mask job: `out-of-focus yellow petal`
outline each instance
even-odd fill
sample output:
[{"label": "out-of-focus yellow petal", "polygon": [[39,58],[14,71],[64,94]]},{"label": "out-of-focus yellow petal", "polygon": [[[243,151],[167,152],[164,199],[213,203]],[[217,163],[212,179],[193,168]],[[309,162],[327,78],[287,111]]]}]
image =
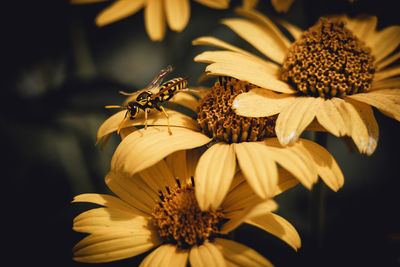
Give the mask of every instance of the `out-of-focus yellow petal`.
[{"label": "out-of-focus yellow petal", "polygon": [[176,245],[170,244],[166,244],[159,247],[152,252],[141,262],[140,267],[179,267],[183,267],[187,266],[188,257],[189,255],[188,250],[179,249]]},{"label": "out-of-focus yellow petal", "polygon": [[147,32],[149,36],[152,41],[159,41],[163,40],[166,31],[166,27],[165,16],[163,8],[163,0],[147,0],[146,5],[144,11],[145,27]]},{"label": "out-of-focus yellow petal", "polygon": [[374,39],[373,38],[377,24],[377,18],[376,16],[372,16],[366,15],[368,16],[359,16],[355,18],[343,17],[342,21],[343,19],[346,23],[345,26],[349,29],[361,40],[365,42],[369,46],[373,45],[372,44],[371,39]]},{"label": "out-of-focus yellow petal", "polygon": [[284,27],[292,36],[295,40],[299,39],[301,35],[303,32],[304,31],[293,24],[290,23],[282,19],[277,19],[278,23]]},{"label": "out-of-focus yellow petal", "polygon": [[207,6],[211,8],[218,9],[225,9],[229,7],[229,4],[230,0],[193,0],[203,5]]},{"label": "out-of-focus yellow petal", "polygon": [[246,246],[234,241],[220,238],[216,238],[215,243],[221,251],[224,257],[229,261],[239,266],[258,267],[272,267],[273,265],[265,258],[260,254],[254,250]]},{"label": "out-of-focus yellow petal", "polygon": [[400,42],[400,26],[396,25],[394,26],[390,26],[386,28],[383,29],[375,34],[374,35],[372,41],[371,39],[372,47],[372,52],[375,57],[376,62],[378,62],[383,59],[390,54],[399,46]]},{"label": "out-of-focus yellow petal", "polygon": [[167,129],[164,127],[151,127],[146,130],[144,129],[138,130],[127,136],[118,146],[113,156],[111,163],[111,170],[121,170],[131,175],[147,168],[151,166],[173,152],[185,149],[189,149],[202,146],[211,141],[211,139],[201,133],[184,128],[173,128],[172,135],[169,135]]},{"label": "out-of-focus yellow petal", "polygon": [[258,227],[274,235],[289,244],[292,248],[296,250],[301,247],[301,240],[299,235],[295,228],[288,221],[281,217],[272,213],[260,216],[246,220],[246,223],[248,223]]},{"label": "out-of-focus yellow petal", "polygon": [[213,244],[209,242],[204,242],[202,245],[198,246],[193,246],[190,250],[189,258],[190,262],[190,266],[195,267],[222,267],[226,266],[226,265],[222,252]]},{"label": "out-of-focus yellow petal", "polygon": [[272,197],[272,193],[278,185],[278,173],[276,164],[272,158],[268,156],[268,151],[262,143],[254,142],[244,142],[240,143],[235,143],[234,146],[238,163],[249,184],[257,195],[263,199],[270,197]]},{"label": "out-of-focus yellow petal", "polygon": [[217,209],[220,205],[228,192],[235,172],[236,164],[236,159],[233,145],[222,143],[218,143],[209,148],[200,158],[195,173],[195,180],[196,188],[195,193],[200,209],[205,210],[210,208]]},{"label": "out-of-focus yellow petal", "polygon": [[239,94],[234,100],[232,104],[232,108],[236,114],[243,116],[250,117],[265,117],[277,114],[279,113],[289,105],[295,101],[295,96],[290,95],[286,94],[279,94],[269,90],[261,89],[256,88],[246,93]]},{"label": "out-of-focus yellow petal", "polygon": [[323,100],[322,98],[308,97],[297,97],[294,101],[285,107],[279,115],[277,119],[276,124],[275,130],[278,138],[281,144],[285,146],[294,144],[297,140],[300,135],[313,120],[317,113]]},{"label": "out-of-focus yellow petal", "polygon": [[387,66],[394,62],[400,58],[400,52],[397,52],[376,63],[377,71],[379,71],[383,69]]},{"label": "out-of-focus yellow petal", "polygon": [[282,12],[286,13],[287,12],[294,1],[295,0],[271,0],[271,3],[276,11],[278,12]]},{"label": "out-of-focus yellow petal", "polygon": [[384,70],[379,71],[375,73],[374,81],[378,81],[393,77],[400,75],[400,66],[395,66],[393,67],[384,69]]},{"label": "out-of-focus yellow petal", "polygon": [[181,31],[185,28],[189,20],[190,16],[190,5],[189,0],[164,0],[166,16],[168,24],[171,30],[180,32]]},{"label": "out-of-focus yellow petal", "polygon": [[134,14],[143,8],[145,0],[117,0],[113,4],[106,8],[98,14],[95,21],[98,26],[103,26],[125,18]]}]

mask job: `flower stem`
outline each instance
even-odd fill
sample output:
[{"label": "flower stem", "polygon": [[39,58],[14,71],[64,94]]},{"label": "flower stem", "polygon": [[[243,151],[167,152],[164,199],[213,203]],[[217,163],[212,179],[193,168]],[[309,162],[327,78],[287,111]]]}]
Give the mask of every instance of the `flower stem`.
[{"label": "flower stem", "polygon": [[[310,204],[309,208],[310,212],[310,232],[311,230],[310,239],[310,243],[312,248],[317,251],[321,251],[323,247],[324,235],[325,213],[325,199],[326,187],[323,181],[319,177],[318,180],[314,185],[311,191],[310,196]],[[327,132],[314,132],[314,141],[327,149]]]}]

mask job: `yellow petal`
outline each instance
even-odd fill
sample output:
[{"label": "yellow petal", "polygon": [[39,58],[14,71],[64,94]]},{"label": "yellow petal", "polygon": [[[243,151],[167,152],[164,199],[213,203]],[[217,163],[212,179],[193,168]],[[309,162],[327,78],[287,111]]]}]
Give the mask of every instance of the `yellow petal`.
[{"label": "yellow petal", "polygon": [[165,267],[163,266],[170,267],[183,267],[187,266],[187,262],[189,254],[187,250],[179,249],[176,245],[170,244],[166,244],[157,248],[144,259],[139,266],[142,267]]},{"label": "yellow petal", "polygon": [[203,5],[207,6],[211,8],[218,9],[225,9],[229,7],[229,1],[231,0],[194,0],[197,2]]},{"label": "yellow petal", "polygon": [[255,23],[245,19],[237,18],[227,19],[222,20],[222,23],[228,26],[234,31],[241,37],[248,42],[258,50],[269,58],[278,63],[282,64],[286,56],[287,52],[287,47],[282,44],[278,38],[278,41],[272,33],[267,29],[261,25]]},{"label": "yellow petal", "polygon": [[206,267],[204,266],[211,267],[222,267],[226,266],[226,264],[223,256],[220,250],[213,244],[209,242],[204,242],[202,245],[198,246],[193,246],[190,250],[189,258],[190,262],[190,266],[195,267]]},{"label": "yellow petal", "polygon": [[285,146],[294,144],[298,138],[309,124],[313,121],[324,99],[317,97],[297,97],[291,104],[286,106],[279,115],[277,119],[276,124],[275,130],[278,138],[281,144]]},{"label": "yellow petal", "polygon": [[376,63],[377,69],[379,71],[386,67],[387,66],[394,62],[400,58],[400,52],[397,52],[390,56],[389,56],[382,60]]},{"label": "yellow petal", "polygon": [[182,150],[173,153],[167,156],[165,161],[168,167],[171,171],[172,175],[175,179],[178,179],[183,182],[184,180],[185,182],[188,177],[187,166],[186,158],[187,160],[186,150]]},{"label": "yellow petal", "polygon": [[99,26],[103,26],[109,24],[127,17],[132,15],[139,11],[144,5],[144,0],[133,1],[131,0],[118,0],[98,14],[96,18],[96,24]]},{"label": "yellow petal", "polygon": [[185,149],[189,149],[202,146],[211,141],[211,139],[201,133],[183,128],[174,128],[172,135],[169,135],[166,128],[151,127],[146,130],[143,129],[136,131],[126,137],[118,146],[113,156],[111,163],[111,170],[121,170],[131,175],[147,168],[154,164],[173,152]]},{"label": "yellow petal", "polygon": [[271,0],[271,3],[276,11],[278,12],[282,12],[286,13],[287,12],[294,1],[295,0]]},{"label": "yellow petal", "polygon": [[262,89],[253,89],[246,93],[239,94],[234,100],[232,104],[232,107],[236,114],[243,116],[250,117],[265,117],[269,116],[274,115],[281,112],[282,110],[295,101],[295,97],[291,95],[274,93],[273,91]]},{"label": "yellow petal", "polygon": [[154,192],[165,191],[165,186],[172,187],[176,185],[176,179],[167,164],[164,160],[161,160],[156,163],[138,173],[141,178]]},{"label": "yellow petal", "polygon": [[383,29],[375,34],[374,34],[372,42],[372,51],[375,57],[375,59],[378,63],[381,59],[383,59],[390,54],[397,48],[400,43],[400,26],[396,25],[394,26],[390,26],[386,28]]},{"label": "yellow petal", "polygon": [[334,99],[328,99],[323,101],[318,112],[317,111],[316,117],[319,123],[329,132],[338,137],[350,134],[351,133],[347,131],[347,127],[343,117],[342,117],[341,113],[338,109],[340,105],[338,101]]},{"label": "yellow petal", "polygon": [[299,183],[299,181],[293,177],[293,175],[289,172],[283,168],[278,168],[278,177],[279,175],[278,181],[278,185],[273,192],[273,196],[276,196],[285,191],[293,187]]},{"label": "yellow petal", "polygon": [[124,231],[128,234],[132,234],[137,233],[143,231],[152,231],[151,221],[150,217],[144,217],[131,212],[125,212],[120,210],[109,208],[95,208],[82,213],[74,218],[73,225],[73,230],[79,232],[96,234],[97,233],[111,231],[117,231],[124,232]]},{"label": "yellow petal", "polygon": [[313,162],[316,167],[317,171],[319,175],[322,179],[332,190],[337,191],[343,186],[344,180],[343,174],[341,170],[333,156],[324,148],[316,143],[305,139],[301,139],[300,141],[303,146],[308,150],[313,160]]},{"label": "yellow petal", "polygon": [[303,32],[303,30],[302,30],[296,26],[282,19],[277,19],[278,23],[284,27],[292,36],[295,40],[299,39],[301,35]]},{"label": "yellow petal", "polygon": [[296,250],[301,247],[301,240],[299,235],[295,228],[288,221],[281,217],[272,213],[268,214],[246,220],[246,222],[262,229],[274,235],[289,244],[292,248]]},{"label": "yellow petal", "polygon": [[164,2],[165,6],[166,16],[168,24],[171,30],[177,31],[179,32],[183,30],[186,26],[189,20],[190,16],[190,5],[189,0],[165,0]]},{"label": "yellow petal", "polygon": [[351,136],[359,151],[368,155],[372,154],[376,148],[379,136],[379,132],[377,123],[373,114],[372,108],[368,105],[364,103],[356,101],[352,101],[351,98],[347,98],[346,101],[342,101],[342,108],[340,109],[345,120],[348,124],[348,128],[351,129]]},{"label": "yellow petal", "polygon": [[268,32],[275,41],[275,42],[280,44],[281,48],[284,50],[290,47],[291,43],[287,38],[280,30],[268,17],[254,9],[250,9],[236,8],[235,11],[239,14],[246,17],[262,26],[264,30]]},{"label": "yellow petal", "polygon": [[[198,99],[189,93],[182,92],[177,94],[168,102],[168,104],[173,103],[175,103],[190,109],[191,110],[195,112],[197,112],[197,107],[199,103]],[[196,91],[200,90],[204,90],[201,88],[189,88],[192,90],[196,90]],[[197,125],[194,122],[193,126]]]},{"label": "yellow petal", "polygon": [[220,238],[216,238],[215,243],[219,248],[226,259],[231,262],[239,266],[256,267],[260,267],[273,266],[269,261],[260,254],[254,250],[244,245],[234,241],[226,239]]},{"label": "yellow petal", "polygon": [[244,142],[242,143],[235,143],[234,146],[238,163],[249,184],[257,195],[261,198],[264,199],[271,196],[278,184],[278,174],[277,167],[273,159],[270,158],[264,144],[256,142]]},{"label": "yellow petal", "polygon": [[400,88],[400,77],[393,77],[395,78],[390,78],[377,81],[373,81],[371,92],[376,90],[381,89]]},{"label": "yellow petal", "polygon": [[243,0],[242,3],[243,8],[246,9],[251,9],[257,6],[258,2],[258,0]]},{"label": "yellow petal", "polygon": [[138,209],[137,213],[150,215],[156,202],[155,202],[158,196],[158,192],[154,190],[141,180],[140,176],[136,175],[132,176],[128,176],[120,172],[110,171],[106,176],[105,181],[107,185],[111,190],[114,194],[118,195],[121,199],[127,203],[133,208]]},{"label": "yellow petal", "polygon": [[192,42],[193,45],[203,45],[212,46],[236,52],[250,56],[252,55],[252,54],[236,46],[232,45],[217,38],[210,36],[204,36],[194,39]]},{"label": "yellow petal", "polygon": [[373,106],[377,108],[386,114],[399,121],[400,121],[400,89],[384,89],[380,90],[376,90],[366,93],[355,94],[347,97]]},{"label": "yellow petal", "polygon": [[206,210],[210,208],[217,209],[220,205],[228,192],[235,172],[236,164],[236,159],[233,145],[222,143],[218,143],[209,148],[200,158],[195,173],[195,180],[196,188],[195,193],[199,206],[202,210]]},{"label": "yellow petal", "polygon": [[162,0],[147,0],[146,6],[144,10],[145,26],[147,32],[149,36],[152,41],[161,41],[164,37],[166,30],[166,26]]},{"label": "yellow petal", "polygon": [[346,27],[352,31],[358,38],[367,43],[367,45],[371,45],[372,44],[370,39],[373,38],[377,24],[377,17],[375,16],[359,16],[355,18],[350,18],[346,17]]},{"label": "yellow petal", "polygon": [[289,147],[282,147],[279,142],[276,138],[268,138],[263,141],[268,151],[270,157],[288,171],[300,181],[303,185],[309,189],[311,189],[312,185],[316,182],[318,177],[316,168],[309,153],[299,141],[293,145]]},{"label": "yellow petal", "polygon": [[142,231],[135,233],[130,233],[128,228],[125,232],[119,232],[121,231],[114,232],[110,230],[97,234],[89,235],[79,242],[73,249],[74,256],[73,259],[80,262],[95,263],[109,262],[132,257],[145,252],[156,246],[161,242],[158,237],[154,232],[146,231]]},{"label": "yellow petal", "polygon": [[379,71],[375,73],[374,81],[379,81],[388,78],[400,75],[400,66],[395,66],[393,67],[384,69],[384,70]]},{"label": "yellow petal", "polygon": [[294,92],[289,85],[284,82],[280,81],[277,77],[269,73],[270,68],[268,66],[260,64],[256,62],[250,58],[245,58],[247,57],[243,55],[239,57],[227,58],[225,62],[219,62],[213,63],[207,66],[206,70],[215,75],[228,76],[236,78],[240,80],[246,81],[255,85],[278,92],[287,93],[292,93]]},{"label": "yellow petal", "polygon": [[86,193],[88,194],[81,194],[77,196],[75,196],[72,202],[74,203],[79,202],[87,202],[96,204],[104,206],[110,208],[124,211],[129,212],[134,212],[134,209],[125,202],[118,198],[110,195],[102,194]]}]

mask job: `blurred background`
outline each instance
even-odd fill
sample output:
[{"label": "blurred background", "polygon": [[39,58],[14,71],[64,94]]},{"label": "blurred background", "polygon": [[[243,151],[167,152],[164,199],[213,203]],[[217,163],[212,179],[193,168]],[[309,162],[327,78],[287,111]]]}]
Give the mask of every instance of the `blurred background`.
[{"label": "blurred background", "polygon": [[[29,263],[48,264],[52,266],[86,266],[72,261],[71,247],[84,236],[72,231],[72,219],[86,208],[82,205],[69,203],[75,195],[88,192],[109,193],[104,184],[104,176],[108,172],[113,151],[118,143],[118,137],[111,138],[104,151],[95,146],[97,128],[115,111],[103,109],[106,104],[120,104],[124,98],[118,94],[119,90],[131,91],[145,87],[162,68],[171,63],[176,67],[172,76],[191,76],[190,85],[197,85],[196,81],[204,71],[205,65],[193,61],[193,57],[209,47],[192,47],[191,41],[197,37],[211,35],[232,43],[249,47],[226,27],[219,24],[220,19],[235,16],[233,9],[242,1],[232,1],[229,10],[214,10],[191,1],[191,16],[189,24],[181,33],[168,31],[163,42],[151,42],[144,29],[143,11],[123,20],[101,28],[93,24],[95,17],[109,2],[86,5],[69,5],[69,1],[40,0],[3,3],[1,62],[4,68],[0,82],[1,104],[0,121],[3,129],[0,133],[5,146],[3,215],[5,240],[4,266],[18,266]],[[377,150],[371,157],[350,153],[343,142],[332,136],[328,137],[328,149],[335,156],[345,175],[345,186],[336,194],[325,187],[325,212],[322,248],[316,248],[310,224],[310,193],[299,185],[276,198],[281,207],[279,213],[296,227],[302,238],[303,246],[297,253],[277,238],[249,226],[243,226],[235,234],[235,239],[257,250],[277,266],[400,266],[399,173],[400,123],[375,112],[380,128],[380,138]],[[345,12],[352,15],[364,13],[379,15],[379,28],[400,23],[397,1],[384,0],[378,1],[308,1],[296,0],[287,14],[276,13],[268,0],[260,0],[258,9],[272,17],[282,17],[304,29],[310,26],[322,15]],[[144,256],[98,266],[137,266]]]}]

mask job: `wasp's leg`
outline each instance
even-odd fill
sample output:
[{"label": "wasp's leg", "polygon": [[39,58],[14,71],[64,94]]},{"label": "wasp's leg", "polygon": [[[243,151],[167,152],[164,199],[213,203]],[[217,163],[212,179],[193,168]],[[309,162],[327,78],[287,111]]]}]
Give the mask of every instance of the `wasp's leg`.
[{"label": "wasp's leg", "polygon": [[159,107],[166,117],[168,126],[168,131],[169,135],[172,135],[172,132],[170,128],[169,116],[168,115],[164,108],[161,106],[159,106]]},{"label": "wasp's leg", "polygon": [[150,113],[150,108],[146,108],[144,111],[145,117],[145,131],[147,129],[148,115],[149,111]]}]

